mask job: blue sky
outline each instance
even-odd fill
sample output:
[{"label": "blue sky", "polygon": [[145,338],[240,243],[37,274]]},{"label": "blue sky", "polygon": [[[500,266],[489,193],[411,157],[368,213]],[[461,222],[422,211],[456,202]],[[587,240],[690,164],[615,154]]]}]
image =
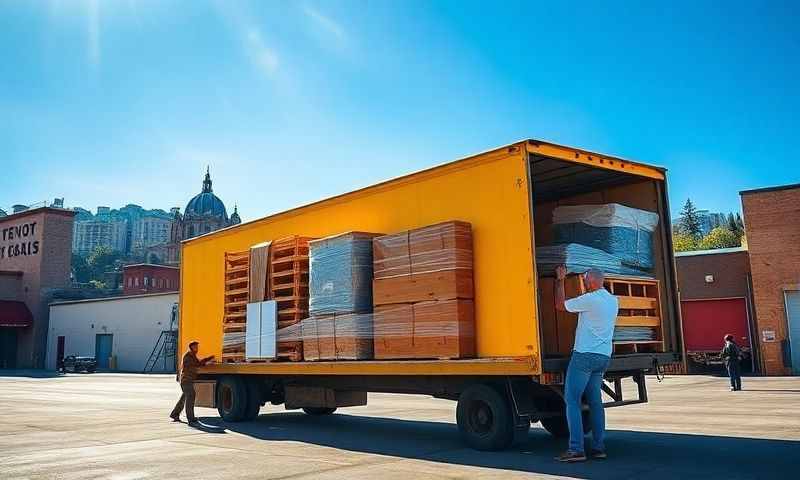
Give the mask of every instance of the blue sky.
[{"label": "blue sky", "polygon": [[40,2],[2,0],[0,10],[0,208],[64,196],[68,206],[120,206],[133,202],[149,208],[183,207],[200,188],[205,166],[210,163],[215,191],[231,210],[236,202],[244,221],[524,138],[544,139],[668,167],[673,213],[690,196],[699,207],[725,211],[740,209],[738,190],[800,182],[795,144],[798,139],[800,33],[797,2],[530,2],[334,2],[71,0]]}]

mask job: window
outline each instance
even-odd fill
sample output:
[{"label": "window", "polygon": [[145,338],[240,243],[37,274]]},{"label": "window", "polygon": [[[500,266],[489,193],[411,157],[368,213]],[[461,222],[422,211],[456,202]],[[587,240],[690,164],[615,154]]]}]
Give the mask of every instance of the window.
[{"label": "window", "polygon": [[139,277],[135,277],[134,280],[134,284],[137,288],[139,285]]},{"label": "window", "polygon": [[148,276],[144,276],[144,284],[143,282],[144,287],[147,287],[149,282],[149,278]]}]

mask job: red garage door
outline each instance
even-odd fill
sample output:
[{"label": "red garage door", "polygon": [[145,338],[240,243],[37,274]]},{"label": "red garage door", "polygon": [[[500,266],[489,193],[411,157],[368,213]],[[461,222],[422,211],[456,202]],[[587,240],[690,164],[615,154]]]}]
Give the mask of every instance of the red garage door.
[{"label": "red garage door", "polygon": [[733,299],[713,300],[685,300],[681,302],[682,320],[686,351],[721,350],[724,344],[723,338],[725,334],[733,334],[739,346],[749,346],[749,339],[746,303],[744,298],[737,298]]}]

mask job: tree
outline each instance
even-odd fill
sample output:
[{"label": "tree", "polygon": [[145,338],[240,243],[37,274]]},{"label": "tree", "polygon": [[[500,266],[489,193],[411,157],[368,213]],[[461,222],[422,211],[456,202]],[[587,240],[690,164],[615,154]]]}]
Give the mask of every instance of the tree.
[{"label": "tree", "polygon": [[696,240],[699,240],[701,236],[701,225],[697,210],[691,200],[687,198],[681,213],[680,220],[681,230],[692,237]]},{"label": "tree", "polygon": [[120,258],[120,254],[113,251],[109,246],[98,246],[88,257],[86,260],[91,273],[91,279],[95,280],[102,281],[104,273],[114,268],[116,261]]},{"label": "tree", "polygon": [[687,234],[683,232],[673,232],[673,247],[675,252],[679,252],[697,250],[697,244],[696,240],[692,236]]},{"label": "tree", "polygon": [[714,249],[735,247],[740,246],[741,237],[737,236],[734,232],[725,227],[720,226],[713,229],[700,241],[699,245],[700,249]]},{"label": "tree", "polygon": [[82,256],[77,254],[73,254],[72,257],[71,266],[73,277],[75,282],[80,283],[87,283],[91,278],[91,269],[88,264],[86,258]]}]

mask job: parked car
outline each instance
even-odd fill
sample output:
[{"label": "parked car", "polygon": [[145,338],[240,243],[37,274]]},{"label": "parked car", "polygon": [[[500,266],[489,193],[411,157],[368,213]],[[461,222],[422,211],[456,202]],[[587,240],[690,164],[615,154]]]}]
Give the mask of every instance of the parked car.
[{"label": "parked car", "polygon": [[76,373],[81,372],[94,373],[97,368],[97,362],[94,357],[90,357],[70,355],[64,358],[61,370],[63,373],[72,372]]}]

